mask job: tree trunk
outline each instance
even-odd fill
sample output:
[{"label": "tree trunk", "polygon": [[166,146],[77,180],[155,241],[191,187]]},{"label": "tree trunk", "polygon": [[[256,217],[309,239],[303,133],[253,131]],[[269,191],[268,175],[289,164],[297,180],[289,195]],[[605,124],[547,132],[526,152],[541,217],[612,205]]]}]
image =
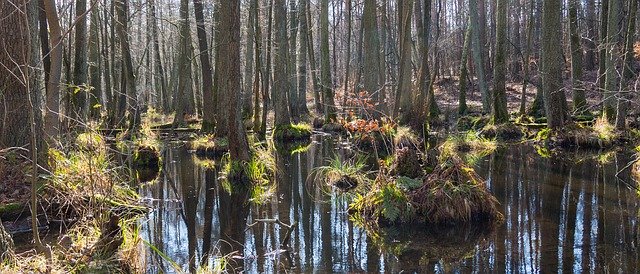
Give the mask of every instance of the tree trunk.
[{"label": "tree trunk", "polygon": [[297,108],[301,115],[309,114],[306,98],[307,96],[307,83],[308,85],[307,71],[308,38],[308,29],[309,27],[307,23],[306,17],[308,6],[308,1],[304,0],[299,2],[298,11],[298,23],[300,40],[298,46],[297,64],[298,68],[298,77],[297,81],[298,93],[298,97]]},{"label": "tree trunk", "polygon": [[315,56],[314,43],[312,26],[311,21],[311,13],[310,8],[311,7],[307,6],[306,21],[307,19],[307,28],[306,30],[308,34],[307,44],[309,60],[309,65],[311,69],[312,87],[314,97],[314,101],[315,109],[317,113],[322,114],[323,112],[322,104],[319,87],[320,85],[320,80],[318,79],[317,72],[318,69]]},{"label": "tree trunk", "polygon": [[484,63],[483,51],[484,45],[481,44],[480,33],[480,26],[477,9],[477,0],[469,0],[470,11],[472,32],[472,49],[473,55],[476,71],[476,75],[478,79],[478,85],[481,93],[482,99],[482,108],[484,113],[489,113],[491,109],[490,98],[491,100],[485,78],[485,70],[480,68],[485,68]]},{"label": "tree trunk", "polygon": [[247,27],[247,33],[245,41],[246,45],[245,57],[244,64],[245,62],[244,73],[244,84],[241,103],[242,105],[242,119],[249,119],[253,116],[252,101],[253,88],[254,80],[253,81],[254,73],[254,62],[255,30],[255,21],[257,20],[253,15],[253,1],[250,1],[249,14],[246,27]]},{"label": "tree trunk", "polygon": [[323,101],[324,105],[325,122],[328,123],[336,120],[336,109],[335,105],[333,84],[331,72],[329,45],[329,14],[328,10],[329,0],[321,0],[320,23],[320,39],[321,79],[321,88],[324,99]]},{"label": "tree trunk", "polygon": [[0,30],[0,49],[4,52],[0,56],[0,115],[2,119],[0,125],[0,148],[17,147],[31,147],[31,133],[29,125],[29,109],[31,109],[29,95],[29,82],[31,50],[31,40],[25,0],[11,0],[9,1],[0,1],[0,25],[4,26]]},{"label": "tree trunk", "polygon": [[609,0],[601,0],[600,19],[600,25],[599,48],[599,56],[598,63],[599,61],[598,80],[598,86],[602,92],[605,90],[605,80],[604,82],[606,71],[607,47],[607,39],[608,20]]},{"label": "tree trunk", "polygon": [[557,46],[562,43],[562,28],[561,24],[562,12],[562,5],[561,1],[553,0],[544,0],[544,9],[542,21],[542,57],[541,61],[543,62],[542,69],[544,100],[547,118],[548,128],[555,129],[561,128],[567,121],[566,111],[564,107],[566,104],[566,98],[563,90],[562,79],[563,62],[562,55],[562,47]]},{"label": "tree trunk", "polygon": [[534,7],[535,1],[531,1],[529,8],[529,12],[527,18],[527,32],[525,53],[523,65],[524,69],[524,76],[522,80],[522,91],[521,95],[520,104],[519,114],[523,117],[526,113],[526,94],[530,69],[530,60],[532,48],[532,44],[534,27]]},{"label": "tree trunk", "polygon": [[364,89],[373,99],[375,105],[376,103],[376,111],[372,113],[373,117],[380,117],[380,113],[381,109],[379,108],[382,104],[379,94],[380,90],[379,85],[380,80],[379,79],[379,62],[380,55],[378,30],[377,25],[377,5],[375,0],[365,0],[362,23],[363,33],[363,44],[364,52],[363,61]]},{"label": "tree trunk", "polygon": [[89,73],[91,90],[90,95],[89,113],[92,120],[97,121],[100,117],[100,111],[104,107],[100,105],[101,101],[102,88],[101,79],[101,66],[99,32],[100,25],[99,20],[99,12],[96,5],[93,5],[91,9],[89,43]]},{"label": "tree trunk", "polygon": [[86,122],[87,112],[87,90],[82,86],[87,84],[87,33],[86,22],[87,0],[76,0],[75,13],[77,22],[74,28],[75,30],[75,47],[73,73],[73,82],[71,87],[71,91],[73,95],[71,99],[72,106],[71,110],[72,118],[76,120],[71,123],[77,125]]},{"label": "tree trunk", "polygon": [[[622,83],[628,83],[636,74],[633,67],[635,61],[633,49],[636,38],[636,18],[638,6],[638,0],[629,0],[629,16],[626,33],[626,39],[624,53],[624,60],[623,79]],[[626,129],[626,121],[630,97],[629,92],[621,90],[618,97],[616,118],[615,125],[617,129],[622,130]]]},{"label": "tree trunk", "polygon": [[604,100],[604,114],[610,123],[615,122],[616,110],[616,100],[615,96],[617,95],[619,81],[618,80],[617,61],[619,57],[619,25],[619,15],[620,9],[618,0],[609,0],[608,9],[606,54],[605,63],[605,73]]},{"label": "tree trunk", "polygon": [[44,124],[49,146],[53,146],[57,140],[56,140],[60,133],[61,126],[60,113],[60,82],[62,70],[62,35],[59,18],[55,4],[55,0],[44,0],[44,4],[50,35],[50,46],[51,50],[49,54],[51,61],[51,65],[49,73],[49,82],[47,83],[46,108]]},{"label": "tree trunk", "polygon": [[287,21],[286,4],[285,0],[275,0],[274,5],[275,35],[275,45],[276,51],[274,63],[274,78],[273,95],[275,115],[274,127],[285,126],[291,124],[291,119],[288,106],[287,98],[290,87],[289,80],[288,82],[289,76],[287,73],[288,55],[289,53],[287,35]]},{"label": "tree trunk", "polygon": [[578,27],[578,18],[579,0],[569,0],[569,16],[571,48],[571,67],[572,75],[573,97],[574,112],[579,113],[583,113],[586,109],[587,105],[582,81],[583,67],[582,69],[583,57],[582,48],[580,39],[580,35]]},{"label": "tree trunk", "polygon": [[588,71],[595,69],[596,58],[595,55],[596,49],[597,51],[595,42],[597,38],[596,36],[595,17],[595,0],[586,0],[586,16],[587,34],[587,38],[585,42],[586,46],[585,63],[584,61],[585,69]]},{"label": "tree trunk", "polygon": [[296,123],[300,121],[300,113],[298,109],[298,103],[297,68],[296,64],[297,56],[296,52],[297,44],[298,26],[295,0],[289,0],[288,24],[289,23],[288,29],[290,33],[288,39],[288,47],[287,74],[288,78],[293,80],[287,80],[288,84],[288,106],[291,120]]},{"label": "tree trunk", "polygon": [[210,61],[209,49],[206,30],[205,30],[202,0],[193,0],[195,20],[196,20],[199,55],[201,67],[202,86],[203,106],[202,110],[203,114],[202,131],[210,133],[214,131],[213,124],[214,126],[214,103],[213,101],[214,97],[213,90],[213,73]]},{"label": "tree trunk", "polygon": [[509,121],[509,114],[507,109],[506,94],[506,63],[507,23],[507,18],[508,0],[498,0],[497,5],[497,16],[496,20],[497,24],[496,35],[496,50],[494,68],[494,85],[492,111],[493,120],[495,124],[505,123]]},{"label": "tree trunk", "polygon": [[[160,45],[158,35],[159,35],[158,30],[156,11],[155,0],[149,0],[149,7],[151,15],[151,24],[153,45],[154,59],[154,65],[155,73],[158,79],[155,84],[155,89],[160,92],[159,100],[160,102],[158,105],[163,112],[169,112],[167,101],[169,96],[166,85],[165,75],[165,71],[163,65],[162,59],[160,53]],[[203,92],[203,96],[206,101],[207,96]],[[205,120],[207,118],[203,118],[203,125]],[[207,112],[204,112],[203,116],[205,116]],[[213,96],[211,93],[210,95],[211,99]]]},{"label": "tree trunk", "polygon": [[116,25],[121,47],[123,62],[123,82],[123,86],[126,86],[126,93],[127,107],[129,114],[129,129],[133,132],[137,131],[140,125],[140,115],[138,107],[136,86],[134,73],[133,62],[131,54],[128,32],[127,22],[128,0],[117,0],[116,13],[117,13],[118,21]]},{"label": "tree trunk", "polygon": [[240,117],[239,102],[241,86],[240,53],[240,0],[225,0],[220,3],[221,10],[220,25],[220,46],[225,55],[219,55],[220,59],[220,67],[215,69],[220,71],[220,89],[222,97],[228,107],[226,114],[228,121],[229,128],[228,133],[230,157],[232,161],[243,162],[247,162],[250,160],[249,147],[245,131]]},{"label": "tree trunk", "polygon": [[413,5],[413,0],[407,0],[399,3],[398,10],[399,15],[398,20],[398,29],[400,45],[400,51],[399,76],[396,94],[396,101],[394,109],[394,116],[399,117],[401,122],[407,124],[412,118],[411,110],[413,101],[412,90],[411,55],[412,53],[411,34],[411,17]]},{"label": "tree trunk", "polygon": [[458,115],[465,115],[467,112],[467,106],[466,101],[468,70],[467,66],[469,51],[471,36],[471,18],[468,21],[467,29],[465,33],[464,43],[462,53],[460,66],[459,87],[459,94]]}]

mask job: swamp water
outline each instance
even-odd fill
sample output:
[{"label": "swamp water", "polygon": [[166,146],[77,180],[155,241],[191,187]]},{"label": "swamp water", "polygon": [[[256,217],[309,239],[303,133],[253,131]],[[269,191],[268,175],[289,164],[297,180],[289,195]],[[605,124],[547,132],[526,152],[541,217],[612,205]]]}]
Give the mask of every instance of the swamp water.
[{"label": "swamp water", "polygon": [[[404,225],[369,233],[349,220],[347,198],[314,182],[309,176],[314,167],[321,166],[337,154],[350,153],[345,144],[330,137],[315,135],[308,151],[294,154],[277,154],[277,185],[272,196],[261,205],[246,206],[250,195],[237,191],[230,195],[218,181],[216,169],[206,169],[196,164],[196,159],[182,143],[166,143],[163,157],[164,167],[156,182],[141,187],[141,193],[155,209],[141,221],[141,236],[148,242],[143,253],[148,273],[192,271],[203,262],[213,268],[225,263],[227,268],[250,273],[263,272],[419,272],[503,273],[606,272],[639,273],[640,269],[638,214],[639,200],[628,171],[615,176],[616,172],[630,161],[629,155],[615,154],[609,164],[600,164],[594,159],[564,159],[542,158],[532,147],[515,145],[499,149],[492,155],[479,160],[475,170],[486,180],[490,190],[501,203],[499,207],[505,218],[504,223],[488,232],[479,225],[461,226],[450,228],[422,227]],[[288,229],[274,224],[255,223],[255,219],[277,219],[286,224],[298,222],[289,239],[290,253],[280,248]]]}]

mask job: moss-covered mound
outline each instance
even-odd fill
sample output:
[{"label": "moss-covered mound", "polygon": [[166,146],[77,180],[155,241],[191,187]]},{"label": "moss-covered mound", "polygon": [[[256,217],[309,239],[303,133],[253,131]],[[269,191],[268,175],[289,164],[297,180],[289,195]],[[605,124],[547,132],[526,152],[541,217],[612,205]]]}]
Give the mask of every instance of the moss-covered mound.
[{"label": "moss-covered mound", "polygon": [[302,140],[297,140],[289,142],[274,142],[274,143],[276,150],[282,153],[293,155],[293,154],[300,153],[307,151],[311,145],[311,139],[304,139]]},{"label": "moss-covered mound", "polygon": [[423,160],[418,150],[414,147],[403,147],[395,149],[395,158],[391,167],[391,174],[397,176],[402,176],[412,178],[422,178],[425,174],[423,167]]},{"label": "moss-covered mound", "polygon": [[478,130],[480,130],[486,126],[490,121],[490,117],[486,116],[479,116],[467,115],[459,118],[456,126],[459,131]]},{"label": "moss-covered mound", "polygon": [[360,157],[352,159],[346,159],[344,160],[337,157],[332,159],[328,165],[315,168],[312,173],[317,181],[323,181],[325,185],[335,187],[343,191],[349,191],[358,187],[370,184],[369,174],[364,170],[366,166],[366,160],[364,157]]},{"label": "moss-covered mound", "polygon": [[422,186],[412,191],[408,195],[412,204],[415,208],[417,215],[424,221],[430,223],[457,223],[473,221],[496,220],[502,219],[502,214],[497,210],[498,201],[487,189],[483,179],[472,169],[466,166],[459,157],[450,157],[447,161],[437,166],[435,170],[425,178]]},{"label": "moss-covered mound", "polygon": [[194,150],[196,155],[200,157],[211,158],[219,158],[229,151],[229,144],[227,138],[217,138],[212,135],[205,135],[194,140],[188,143],[189,149]]},{"label": "moss-covered mound", "polygon": [[498,203],[496,198],[488,191],[482,179],[456,155],[450,155],[428,175],[421,178],[414,179],[404,176],[392,177],[380,175],[366,192],[358,194],[350,206],[350,212],[360,214],[366,222],[382,223],[417,223],[450,224],[465,223],[473,221],[494,221],[502,219],[502,215],[497,208]]},{"label": "moss-covered mound", "polygon": [[158,169],[160,162],[160,156],[158,151],[155,147],[145,146],[139,146],[134,153],[134,165],[139,168],[147,168]]},{"label": "moss-covered mound", "polygon": [[292,124],[281,126],[276,126],[273,131],[273,140],[276,142],[281,142],[296,141],[307,140],[311,137],[312,133],[312,127],[307,124],[299,123],[301,124]]},{"label": "moss-covered mound", "polygon": [[492,124],[488,124],[482,129],[481,133],[483,137],[493,139],[497,139],[503,141],[517,141],[521,139],[525,135],[522,129],[518,126],[512,123],[505,123],[503,124],[497,124],[499,125]]},{"label": "moss-covered mound", "polygon": [[598,149],[611,147],[624,142],[624,136],[615,130],[614,126],[609,123],[603,118],[598,118],[592,127],[586,126],[579,124],[571,124],[559,130],[541,129],[536,136],[536,141],[549,148],[559,148],[563,149],[572,148]]}]

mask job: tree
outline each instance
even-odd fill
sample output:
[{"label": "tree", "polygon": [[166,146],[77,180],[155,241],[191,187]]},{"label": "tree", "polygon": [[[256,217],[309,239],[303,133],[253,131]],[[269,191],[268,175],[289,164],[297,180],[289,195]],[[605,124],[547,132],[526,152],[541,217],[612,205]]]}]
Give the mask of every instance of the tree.
[{"label": "tree", "polygon": [[288,79],[294,79],[292,80],[288,80],[288,91],[287,100],[290,117],[292,121],[299,122],[300,118],[299,110],[297,109],[298,105],[297,69],[296,62],[297,60],[296,53],[298,26],[295,0],[289,0],[289,12],[287,20],[289,24],[288,28],[289,34],[287,39],[288,43],[287,48],[289,51],[287,54],[287,75]]},{"label": "tree", "polygon": [[239,110],[239,93],[241,89],[240,52],[240,0],[227,0],[220,3],[221,12],[220,15],[220,46],[225,55],[219,55],[220,61],[217,63],[221,66],[215,69],[220,71],[220,89],[223,100],[228,107],[225,112],[228,123],[232,128],[228,130],[229,148],[230,157],[232,161],[247,162],[250,160],[249,147]]},{"label": "tree", "polygon": [[482,103],[483,112],[488,113],[491,108],[490,99],[491,99],[485,78],[485,70],[479,68],[485,68],[484,64],[483,49],[485,45],[481,44],[480,33],[481,29],[479,27],[480,23],[477,10],[478,4],[477,0],[469,0],[469,12],[471,17],[472,45],[472,49],[474,62],[476,70],[476,75],[478,79],[478,85],[481,93],[482,99]]},{"label": "tree", "polygon": [[498,0],[497,5],[497,12],[496,49],[494,71],[494,86],[492,110],[493,121],[497,124],[504,123],[509,121],[509,114],[507,109],[506,92],[506,62],[507,22],[507,14],[508,0]]},{"label": "tree", "polygon": [[2,119],[0,123],[0,148],[19,147],[32,148],[30,127],[24,125],[30,125],[29,109],[31,109],[29,94],[30,82],[29,68],[31,55],[31,41],[26,13],[26,0],[11,0],[9,1],[0,1],[0,25],[4,26],[0,30],[0,53],[0,100],[0,115]]},{"label": "tree", "polygon": [[203,103],[203,121],[202,130],[205,132],[213,132],[214,116],[214,108],[210,107],[214,105],[213,98],[214,100],[213,87],[213,73],[209,55],[209,50],[207,36],[204,23],[203,8],[202,0],[193,0],[195,20],[196,20],[198,44],[199,48],[199,55],[201,67]]},{"label": "tree", "polygon": [[[628,17],[628,21],[626,33],[626,39],[624,53],[623,76],[623,83],[627,83],[636,75],[633,67],[635,60],[633,48],[636,40],[635,29],[636,31],[636,17],[638,6],[638,0],[629,0],[629,9],[630,13]],[[626,121],[630,97],[628,93],[629,92],[621,91],[618,97],[616,112],[616,119],[615,124],[616,128],[622,130],[626,128]]]},{"label": "tree", "polygon": [[615,120],[616,111],[615,106],[616,99],[615,98],[618,87],[618,77],[616,67],[619,57],[619,49],[618,45],[619,41],[619,13],[620,9],[618,0],[609,0],[608,7],[607,33],[606,44],[606,56],[604,60],[605,81],[604,88],[604,109],[603,113],[609,122],[613,123]]},{"label": "tree", "polygon": [[581,113],[585,111],[587,106],[584,90],[582,86],[583,55],[580,40],[581,39],[578,27],[578,18],[579,0],[569,0],[569,20],[570,26],[571,66],[572,76],[573,96],[574,112]]},{"label": "tree", "polygon": [[299,35],[300,39],[298,45],[297,64],[298,66],[297,77],[298,97],[297,108],[301,116],[309,113],[306,100],[307,94],[307,86],[308,82],[307,73],[308,38],[308,26],[306,17],[308,6],[308,1],[304,0],[299,2],[298,9],[298,21]]},{"label": "tree", "polygon": [[467,66],[469,51],[471,36],[471,19],[468,19],[467,30],[465,31],[465,35],[462,53],[462,59],[460,65],[459,90],[459,96],[458,115],[465,115],[467,112],[467,108],[466,99],[468,71]]},{"label": "tree", "polygon": [[44,119],[45,133],[47,136],[49,146],[53,146],[60,133],[61,126],[60,115],[60,106],[59,102],[60,94],[60,82],[62,70],[62,33],[58,13],[55,4],[55,0],[44,0],[44,6],[50,33],[50,51],[48,54],[51,61],[46,91],[46,109]]},{"label": "tree", "polygon": [[412,114],[411,112],[413,101],[411,82],[412,75],[411,70],[411,50],[412,46],[411,41],[411,17],[413,5],[413,0],[409,0],[405,1],[399,2],[398,11],[398,27],[400,55],[398,82],[396,93],[396,102],[394,112],[394,116],[399,117],[401,122],[407,124],[412,118]]},{"label": "tree", "polygon": [[274,76],[273,95],[275,115],[274,127],[289,125],[291,122],[291,118],[288,106],[287,97],[289,93],[290,86],[288,72],[287,68],[288,64],[288,56],[289,52],[287,34],[287,21],[286,4],[285,0],[274,0],[274,7],[275,33],[275,42],[276,52],[274,60]]},{"label": "tree", "polygon": [[88,68],[87,55],[87,32],[86,24],[87,0],[76,0],[76,24],[74,28],[75,30],[75,48],[73,72],[73,84],[78,87],[71,87],[72,97],[72,116],[76,121],[71,124],[74,124],[85,121],[87,116],[87,93],[83,87],[80,86],[87,84],[87,72]]},{"label": "tree", "polygon": [[334,97],[333,83],[331,73],[329,43],[329,19],[328,6],[329,0],[321,0],[320,17],[320,52],[321,70],[320,68],[321,88],[323,97],[325,120],[328,123],[336,119],[336,109]]},{"label": "tree", "polygon": [[[381,105],[379,93],[379,61],[380,52],[379,45],[379,40],[377,24],[377,5],[375,0],[365,0],[364,3],[363,20],[362,18],[364,56],[363,57],[363,72],[364,78],[363,82],[364,88],[373,98],[373,100],[377,105]],[[379,113],[375,112],[372,116],[379,117]]]},{"label": "tree", "polygon": [[[140,125],[140,114],[137,101],[137,94],[132,56],[130,46],[128,31],[128,18],[127,14],[128,10],[128,0],[115,0],[115,6],[118,22],[116,23],[116,27],[120,43],[123,61],[122,72],[123,78],[122,80],[124,84],[123,87],[126,87],[126,105],[129,112],[129,130],[136,131]],[[123,105],[121,101],[119,105]]]},{"label": "tree", "polygon": [[100,106],[102,90],[101,77],[101,66],[99,32],[100,25],[99,20],[99,12],[96,5],[92,5],[90,11],[91,15],[90,19],[89,36],[89,82],[91,90],[89,101],[89,112],[91,120],[98,120],[100,117],[100,112],[101,106]]},{"label": "tree", "polygon": [[557,46],[562,42],[562,29],[561,25],[562,13],[562,2],[555,0],[544,0],[543,5],[542,30],[542,49],[541,54],[543,87],[544,97],[544,102],[547,118],[547,127],[553,129],[559,129],[567,122],[566,103],[566,99],[562,84],[562,72],[563,68],[562,47]]}]

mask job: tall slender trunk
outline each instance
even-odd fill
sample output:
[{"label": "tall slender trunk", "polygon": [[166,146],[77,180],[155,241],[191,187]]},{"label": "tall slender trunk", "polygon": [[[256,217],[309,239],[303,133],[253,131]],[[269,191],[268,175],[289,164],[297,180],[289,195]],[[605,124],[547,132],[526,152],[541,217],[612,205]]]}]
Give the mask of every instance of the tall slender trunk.
[{"label": "tall slender trunk", "polygon": [[75,31],[75,46],[73,72],[73,83],[76,87],[72,86],[71,91],[73,95],[71,99],[72,108],[71,110],[72,118],[76,120],[72,124],[82,123],[86,121],[87,113],[87,90],[81,86],[87,84],[87,70],[88,66],[87,57],[87,33],[86,22],[87,0],[76,0],[75,13],[77,22],[74,27]]},{"label": "tall slender trunk", "polygon": [[123,62],[123,79],[121,79],[123,86],[126,86],[126,93],[127,109],[129,113],[129,123],[128,128],[133,132],[137,131],[140,125],[140,113],[138,107],[137,93],[135,80],[133,63],[130,46],[129,38],[127,30],[128,29],[127,25],[128,17],[127,13],[128,9],[128,0],[116,0],[117,5],[116,9],[117,17],[117,30],[120,40]]},{"label": "tall slender trunk", "polygon": [[585,111],[587,106],[584,89],[582,83],[582,78],[583,70],[582,66],[583,62],[583,58],[580,34],[578,27],[578,20],[579,0],[569,0],[569,23],[570,27],[571,67],[572,74],[573,96],[574,111],[577,113],[581,113]]},{"label": "tall slender trunk", "polygon": [[411,67],[411,52],[412,47],[411,42],[411,17],[413,5],[413,0],[402,1],[402,3],[398,8],[399,17],[398,15],[398,30],[400,45],[400,52],[399,75],[398,84],[396,92],[396,101],[394,109],[394,116],[399,117],[401,121],[406,124],[411,120],[412,113],[411,113],[413,98],[411,83],[412,78]]},{"label": "tall slender trunk", "polygon": [[596,36],[595,17],[595,9],[596,11],[595,2],[597,0],[586,0],[586,9],[585,7],[586,14],[587,38],[585,42],[586,48],[585,60],[584,61],[585,69],[588,71],[594,70],[596,65],[596,56],[595,58],[596,50],[596,44],[595,42],[597,38]]},{"label": "tall slender trunk", "polygon": [[[636,39],[636,18],[638,6],[638,0],[629,0],[629,12],[624,53],[623,78],[623,86],[631,80],[636,74],[633,66],[635,61],[633,49]],[[621,90],[618,97],[616,118],[615,125],[617,129],[622,130],[626,128],[626,121],[630,97],[629,92]]]},{"label": "tall slender trunk", "polygon": [[494,66],[494,85],[492,109],[493,122],[497,124],[509,122],[509,114],[507,109],[506,92],[506,66],[507,20],[508,0],[498,0],[497,5],[496,20],[497,24],[496,35],[496,48]]},{"label": "tall slender trunk", "polygon": [[321,0],[320,17],[320,46],[321,72],[320,70],[321,78],[321,86],[322,94],[324,98],[323,102],[324,106],[325,121],[328,123],[336,119],[336,109],[334,97],[334,90],[331,71],[329,44],[329,14],[328,10],[329,0]]},{"label": "tall slender trunk", "polygon": [[287,98],[290,89],[289,76],[287,72],[289,48],[288,50],[287,27],[286,0],[274,0],[275,37],[274,41],[276,49],[274,63],[274,74],[273,93],[275,116],[274,123],[274,127],[285,126],[290,124],[291,120]]},{"label": "tall slender trunk", "polygon": [[364,89],[371,95],[376,106],[376,110],[372,115],[377,118],[382,115],[380,107],[383,104],[380,101],[380,82],[379,78],[380,74],[379,70],[380,47],[377,24],[377,5],[375,0],[365,0],[364,5],[364,10],[362,22],[363,34],[363,46],[364,50],[363,63]]},{"label": "tall slender trunk", "polygon": [[104,108],[99,104],[102,102],[101,97],[102,92],[101,75],[102,70],[101,67],[99,31],[100,24],[99,21],[99,12],[96,5],[92,5],[90,21],[89,44],[89,74],[91,90],[89,104],[89,112],[91,120],[98,120],[100,117],[100,110]]},{"label": "tall slender trunk", "polygon": [[301,116],[309,113],[309,110],[307,106],[307,83],[308,85],[307,71],[308,38],[308,29],[309,27],[307,23],[306,17],[308,6],[308,1],[304,0],[299,2],[298,9],[298,24],[300,40],[298,44],[298,60],[297,58],[298,74],[297,84],[298,90],[298,97],[297,108]]},{"label": "tall slender trunk", "polygon": [[567,115],[565,107],[566,100],[562,85],[562,73],[563,67],[562,48],[557,46],[562,42],[562,30],[561,26],[562,10],[562,2],[555,0],[544,0],[544,9],[542,21],[542,48],[541,55],[543,64],[542,68],[543,90],[545,96],[544,101],[546,111],[548,128],[557,129],[561,128],[567,121]]},{"label": "tall slender trunk", "polygon": [[199,53],[201,68],[202,86],[203,106],[202,110],[203,114],[202,131],[211,133],[214,129],[213,126],[215,122],[214,119],[215,114],[214,111],[213,76],[213,72],[210,61],[209,49],[203,13],[203,5],[202,0],[193,0],[195,20],[196,22]]},{"label": "tall slender trunk", "polygon": [[619,56],[619,21],[619,16],[620,9],[618,0],[609,0],[608,11],[606,45],[605,72],[604,99],[604,114],[611,124],[615,121],[616,111],[616,97],[619,86],[618,73],[616,69]]},{"label": "tall slender trunk", "polygon": [[55,3],[55,0],[44,0],[44,4],[50,35],[50,46],[51,50],[48,54],[51,60],[51,65],[49,73],[49,82],[47,83],[46,106],[47,111],[45,113],[44,122],[45,130],[48,140],[47,142],[49,146],[53,147],[59,134],[61,129],[60,102],[60,82],[62,70],[62,34],[59,17]]},{"label": "tall slender trunk", "polygon": [[472,50],[476,71],[476,75],[478,79],[478,83],[482,98],[482,108],[484,113],[489,113],[491,109],[490,98],[489,93],[485,77],[485,70],[480,68],[485,68],[484,64],[483,49],[484,46],[481,43],[480,37],[480,33],[481,29],[478,27],[480,26],[477,9],[477,0],[469,0],[470,11],[472,32]]},{"label": "tall slender trunk", "polygon": [[463,49],[462,53],[460,67],[459,90],[459,98],[458,111],[459,115],[465,115],[467,112],[467,106],[466,101],[468,70],[467,66],[469,51],[471,36],[471,19],[468,20],[467,29],[465,35]]}]

